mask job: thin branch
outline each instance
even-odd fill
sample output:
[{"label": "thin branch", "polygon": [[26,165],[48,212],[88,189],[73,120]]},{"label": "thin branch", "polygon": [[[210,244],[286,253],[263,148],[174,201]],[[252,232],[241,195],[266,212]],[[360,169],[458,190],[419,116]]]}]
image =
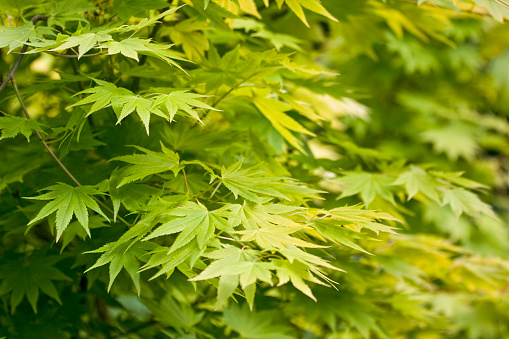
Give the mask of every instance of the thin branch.
[{"label": "thin branch", "polygon": [[[2,83],[0,85],[0,92],[4,89],[7,84],[12,78],[12,77],[16,71],[28,47],[28,45],[24,44],[13,66]],[[41,15],[35,15],[31,20],[31,21],[34,25],[37,21],[42,20],[49,18],[49,16]]]},{"label": "thin branch", "polygon": [[[35,130],[35,132],[37,136],[41,141],[50,154],[59,165],[70,178],[79,186],[81,186],[81,185],[78,180],[74,177],[58,158],[45,141],[44,141],[42,136],[39,131]],[[14,75],[11,74],[10,77],[13,87],[19,102],[20,102],[23,111],[25,115],[28,120],[32,119],[27,110],[23,100],[21,97],[20,93],[17,86]]]},{"label": "thin branch", "polygon": [[[32,119],[27,109],[18,89],[14,75],[29,45],[24,44],[16,61],[4,80],[0,85],[0,92],[4,89],[9,81],[12,83],[15,93],[25,115],[28,120]],[[44,139],[39,131],[35,130],[35,133],[52,157],[69,177],[73,181],[79,186],[83,186],[81,184],[65,166],[51,149]],[[104,208],[111,213],[114,214],[114,211],[93,195],[92,197],[95,201]],[[49,18],[49,16],[43,15],[36,15],[30,21],[35,24],[37,21]],[[118,215],[118,219],[127,226],[132,228],[132,225]]]}]

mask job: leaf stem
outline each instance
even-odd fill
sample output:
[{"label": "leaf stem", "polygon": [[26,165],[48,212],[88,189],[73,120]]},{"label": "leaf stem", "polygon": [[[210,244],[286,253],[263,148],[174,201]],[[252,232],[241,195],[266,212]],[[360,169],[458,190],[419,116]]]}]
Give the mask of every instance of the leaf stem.
[{"label": "leaf stem", "polygon": [[186,188],[188,196],[190,196],[190,192],[189,188],[186,174],[185,169],[182,169],[183,174]]},{"label": "leaf stem", "polygon": [[214,190],[210,196],[209,199],[211,199],[215,194],[221,185],[222,184],[221,180]]}]

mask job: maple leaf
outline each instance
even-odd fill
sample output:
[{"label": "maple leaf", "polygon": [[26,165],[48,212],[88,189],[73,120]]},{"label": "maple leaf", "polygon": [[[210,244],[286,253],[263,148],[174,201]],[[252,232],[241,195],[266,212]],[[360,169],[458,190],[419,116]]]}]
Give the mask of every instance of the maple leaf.
[{"label": "maple leaf", "polygon": [[476,128],[459,123],[454,124],[441,129],[432,129],[428,130],[421,135],[424,141],[432,143],[435,151],[439,153],[445,153],[450,159],[454,161],[461,157],[471,161],[475,156],[477,151],[479,150],[479,146],[476,141],[475,129]]},{"label": "maple leaf", "polygon": [[8,53],[15,49],[24,45],[28,40],[33,43],[40,39],[44,34],[49,35],[54,35],[52,28],[42,26],[37,28],[32,22],[28,21],[19,26],[15,27],[4,26],[0,26],[0,48],[9,47]]},{"label": "maple leaf", "polygon": [[259,228],[271,228],[277,225],[292,228],[298,228],[302,226],[286,216],[285,213],[297,211],[303,209],[300,207],[275,204],[261,204],[246,202],[242,205],[229,205],[229,207],[235,216],[233,222],[234,225],[241,223],[245,230],[256,230]]},{"label": "maple leaf", "polygon": [[354,242],[353,239],[364,239],[369,240],[373,239],[373,238],[357,232],[351,230],[340,225],[334,220],[315,220],[313,224],[320,234],[334,242],[354,249],[368,254],[371,254]]},{"label": "maple leaf", "polygon": [[133,59],[139,62],[138,53],[140,51],[152,51],[145,45],[151,41],[148,39],[130,38],[120,41],[110,41],[98,47],[101,48],[108,48],[108,55],[112,55],[120,53],[125,56]]},{"label": "maple leaf", "polygon": [[448,204],[458,219],[462,212],[474,217],[478,217],[482,214],[492,217],[496,219],[498,218],[491,208],[491,206],[481,201],[477,195],[462,188],[452,188],[445,191],[443,196],[442,205]]},{"label": "maple leaf", "polygon": [[158,107],[163,106],[165,107],[169,114],[169,120],[172,121],[174,117],[178,110],[183,111],[198,121],[203,124],[200,118],[194,109],[192,109],[197,107],[209,110],[213,110],[220,111],[196,99],[200,98],[207,97],[206,95],[202,95],[194,93],[190,93],[186,90],[184,91],[173,91],[168,94],[161,94],[156,96],[154,102],[154,106]]},{"label": "maple leaf", "polygon": [[62,234],[69,224],[74,214],[79,222],[90,237],[88,209],[91,209],[105,218],[109,220],[99,207],[97,203],[92,197],[93,194],[102,194],[91,186],[83,186],[73,187],[64,183],[60,183],[43,189],[49,192],[36,197],[29,197],[26,199],[43,200],[50,200],[28,224],[31,225],[56,211],[56,231],[57,229],[56,239],[57,243]]},{"label": "maple leaf", "polygon": [[144,241],[165,235],[179,233],[172,246],[170,251],[174,251],[196,239],[199,249],[203,249],[206,244],[214,235],[216,227],[223,230],[229,229],[230,226],[224,217],[226,210],[222,209],[210,211],[203,205],[191,202],[187,202],[184,206],[178,207],[164,214],[171,216],[178,216],[182,218],[176,218],[164,223],[143,239]]},{"label": "maple leaf", "polygon": [[322,15],[334,21],[338,20],[332,16],[321,4],[318,0],[275,0],[280,9],[283,3],[284,3],[302,20],[305,25],[309,27],[309,25],[307,21],[302,7],[314,12]]},{"label": "maple leaf", "polygon": [[73,35],[61,41],[59,46],[49,50],[51,51],[64,50],[78,46],[78,59],[82,57],[85,53],[92,49],[97,47],[99,43],[106,41],[112,40],[112,36],[105,31],[101,31],[96,33],[86,33]]},{"label": "maple leaf", "polygon": [[242,338],[257,339],[264,339],[268,338],[275,339],[291,339],[296,337],[287,333],[291,331],[291,327],[284,324],[275,324],[270,320],[277,317],[278,310],[255,312],[244,306],[232,305],[232,306],[224,310],[224,321],[227,326],[236,332],[240,334]]},{"label": "maple leaf", "polygon": [[148,136],[149,134],[149,130],[150,114],[155,114],[164,118],[167,119],[167,116],[157,108],[154,101],[137,95],[125,95],[123,96],[119,96],[112,100],[112,105],[117,106],[121,106],[121,108],[117,122],[117,124],[127,116],[136,111],[139,117],[143,123],[146,130]]},{"label": "maple leaf", "polygon": [[60,304],[62,304],[53,281],[64,280],[71,280],[53,265],[64,258],[63,257],[47,255],[41,253],[35,252],[23,259],[19,257],[11,260],[4,260],[0,266],[0,279],[2,282],[0,285],[0,295],[10,293],[11,313],[14,313],[17,307],[25,296],[25,294],[35,313],[37,313],[37,303],[39,296],[39,291],[41,291],[55,300]]},{"label": "maple leaf", "polygon": [[0,117],[0,130],[2,131],[2,135],[0,136],[0,140],[7,138],[13,138],[17,135],[21,133],[26,137],[28,142],[30,142],[30,137],[35,130],[43,133],[42,124],[35,120],[11,116],[6,116],[4,117]]},{"label": "maple leaf", "polygon": [[205,21],[198,21],[197,18],[192,18],[183,21],[174,26],[163,31],[162,35],[167,34],[174,43],[178,46],[182,45],[182,47],[187,57],[193,60],[199,59],[200,57],[204,55],[205,51],[209,49],[209,40],[204,35],[202,31],[208,29],[208,23]]},{"label": "maple leaf", "polygon": [[253,99],[253,103],[260,111],[271,123],[274,128],[293,146],[302,152],[304,151],[299,141],[292,133],[292,131],[294,132],[306,134],[311,136],[315,136],[315,134],[307,130],[299,123],[288,115],[283,113],[291,109],[290,105],[274,99],[264,97],[261,95],[256,95]]},{"label": "maple leaf", "polygon": [[160,0],[114,0],[112,8],[114,14],[118,14],[119,17],[124,20],[131,18],[132,16],[137,17],[145,17],[147,14],[147,10],[154,9],[160,9],[165,7],[168,5],[166,1]]},{"label": "maple leaf", "polygon": [[91,107],[86,116],[88,116],[93,113],[105,107],[111,103],[118,98],[125,96],[134,95],[130,90],[124,88],[118,87],[112,83],[96,79],[92,79],[99,85],[92,88],[88,88],[74,95],[85,94],[91,94],[83,99],[69,106],[68,108],[84,105],[88,104],[93,103]]},{"label": "maple leaf", "polygon": [[[216,277],[231,276],[238,276],[238,282],[246,293],[246,297],[252,310],[253,305],[254,291],[256,281],[260,280],[272,285],[272,277],[271,270],[276,269],[272,263],[255,260],[262,254],[257,250],[241,249],[233,246],[226,246],[225,248],[203,255],[211,259],[216,259],[196,277],[189,279],[191,281],[208,280]],[[228,289],[228,295],[222,291],[222,294],[218,300],[218,305],[221,305],[236,289],[231,284]],[[234,283],[236,279],[222,280],[226,281],[230,284]]]},{"label": "maple leaf", "polygon": [[66,22],[71,21],[86,21],[86,20],[81,13],[89,11],[93,11],[95,8],[88,1],[84,0],[66,0],[62,1],[54,1],[49,4],[48,13],[49,17],[47,20],[49,26],[57,25],[63,29],[65,29]]},{"label": "maple leaf", "polygon": [[255,241],[262,248],[266,249],[277,248],[275,249],[287,248],[287,245],[312,248],[322,248],[327,247],[311,243],[291,236],[289,235],[296,232],[303,228],[292,228],[278,226],[274,227],[266,227],[254,230],[239,231],[235,232],[243,235],[240,240],[244,242]]},{"label": "maple leaf", "polygon": [[137,146],[132,146],[146,154],[137,154],[115,157],[109,161],[120,161],[133,164],[122,169],[118,175],[122,178],[116,187],[119,188],[128,183],[145,178],[150,175],[171,171],[175,174],[176,176],[180,169],[179,164],[179,158],[178,154],[161,145],[163,152],[156,152]]},{"label": "maple leaf", "polygon": [[392,182],[391,178],[385,175],[381,174],[363,173],[347,172],[343,177],[331,179],[331,181],[347,185],[346,189],[342,192],[338,199],[355,195],[360,193],[361,198],[367,207],[374,200],[376,196],[379,196],[395,205],[393,194],[388,188]]},{"label": "maple leaf", "polygon": [[109,269],[109,276],[108,293],[116,278],[122,269],[124,267],[132,279],[135,285],[138,295],[140,295],[140,285],[139,262],[140,258],[146,255],[150,251],[154,250],[157,246],[156,244],[149,242],[145,242],[133,241],[135,242],[115,243],[109,243],[96,250],[85,252],[86,253],[103,253],[96,263],[85,271],[85,273],[93,269],[104,265],[110,262]]},{"label": "maple leaf", "polygon": [[430,176],[427,172],[420,168],[415,166],[411,166],[409,171],[403,172],[392,185],[405,185],[408,195],[408,200],[415,196],[419,192],[425,196],[439,203],[439,196],[438,189],[439,185],[434,178]]},{"label": "maple leaf", "polygon": [[241,170],[242,161],[240,161],[227,168],[222,168],[220,181],[234,194],[235,198],[240,196],[251,201],[259,203],[263,201],[259,194],[263,196],[269,196],[276,197],[287,200],[291,200],[287,196],[279,192],[276,188],[284,185],[281,178],[262,176],[262,172],[254,168]]}]

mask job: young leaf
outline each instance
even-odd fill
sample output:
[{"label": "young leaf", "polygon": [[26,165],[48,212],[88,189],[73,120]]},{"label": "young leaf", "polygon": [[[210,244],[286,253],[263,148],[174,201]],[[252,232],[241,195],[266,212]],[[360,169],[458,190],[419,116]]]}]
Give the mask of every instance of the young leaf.
[{"label": "young leaf", "polygon": [[85,53],[94,48],[100,43],[106,41],[112,40],[112,36],[105,31],[101,31],[96,33],[86,33],[74,35],[69,37],[62,41],[60,45],[50,50],[51,51],[63,50],[71,48],[78,46],[78,59],[82,57]]},{"label": "young leaf", "polygon": [[56,211],[56,228],[57,232],[56,237],[57,242],[69,224],[74,214],[79,222],[90,237],[88,224],[89,220],[88,213],[88,209],[91,209],[105,218],[109,220],[92,197],[93,194],[102,194],[91,186],[83,186],[73,187],[64,183],[57,184],[43,189],[51,192],[35,197],[30,197],[27,199],[42,200],[50,200],[28,224],[31,225]]},{"label": "young leaf", "polygon": [[162,106],[165,107],[169,114],[169,120],[172,121],[174,117],[178,110],[183,111],[198,121],[203,124],[200,118],[194,109],[195,108],[201,108],[209,110],[218,110],[196,99],[205,97],[207,96],[194,93],[188,93],[188,91],[174,91],[168,94],[161,94],[156,96],[154,102],[154,106],[158,107]]},{"label": "young leaf", "polygon": [[99,85],[85,90],[84,90],[76,94],[87,94],[92,93],[92,94],[68,107],[72,107],[84,105],[93,103],[91,107],[86,116],[87,116],[105,107],[113,102],[119,98],[126,96],[135,95],[129,90],[124,88],[118,87],[112,83],[96,79],[92,79]]},{"label": "young leaf", "polygon": [[109,243],[96,250],[87,252],[85,253],[103,253],[96,263],[85,271],[85,273],[93,269],[104,265],[110,262],[109,269],[109,278],[108,291],[110,290],[112,285],[122,268],[125,268],[131,277],[135,285],[138,295],[140,295],[140,283],[139,262],[140,258],[146,255],[149,251],[154,250],[157,246],[156,244],[149,242],[143,242],[135,241],[134,243],[130,242],[126,242],[121,244]]},{"label": "young leaf", "polygon": [[30,142],[30,137],[34,130],[41,132],[43,131],[42,124],[35,120],[11,116],[7,116],[3,117],[0,117],[0,129],[2,133],[0,137],[0,140],[7,138],[13,138],[17,135],[21,133],[26,137],[28,142]]},{"label": "young leaf", "polygon": [[115,157],[109,161],[120,161],[133,164],[122,169],[118,174],[122,178],[116,187],[119,188],[128,183],[145,178],[150,175],[172,171],[176,177],[180,169],[179,164],[179,158],[178,154],[173,152],[165,147],[161,145],[163,153],[156,152],[137,146],[133,146],[137,149],[145,153],[146,154],[137,154]]},{"label": "young leaf", "polygon": [[23,259],[24,264],[20,264],[20,257],[15,260],[4,260],[0,266],[0,295],[10,294],[11,313],[13,314],[25,295],[32,307],[35,313],[37,313],[37,303],[39,296],[39,291],[41,291],[55,300],[60,304],[62,303],[59,297],[57,289],[52,281],[65,280],[71,280],[59,270],[52,265],[63,259],[63,257],[44,255],[44,253],[33,253],[33,254]]},{"label": "young leaf", "polygon": [[415,166],[411,166],[410,170],[405,172],[401,174],[393,184],[394,185],[405,185],[406,190],[408,194],[408,200],[415,196],[419,192],[425,196],[439,203],[438,183],[427,172],[420,168]]},{"label": "young leaf", "polygon": [[260,111],[271,123],[276,130],[293,146],[302,152],[304,152],[299,140],[293,135],[291,131],[314,136],[315,134],[309,131],[291,117],[283,112],[290,110],[291,106],[277,100],[260,96],[255,96],[253,102]]},{"label": "young leaf", "polygon": [[179,207],[166,213],[167,215],[178,216],[182,218],[176,218],[164,223],[143,239],[144,241],[165,235],[179,233],[172,246],[170,251],[174,251],[196,239],[199,249],[203,249],[206,244],[214,235],[216,227],[222,229],[228,228],[228,223],[222,218],[223,211],[209,211],[204,205],[189,202],[181,207]]}]

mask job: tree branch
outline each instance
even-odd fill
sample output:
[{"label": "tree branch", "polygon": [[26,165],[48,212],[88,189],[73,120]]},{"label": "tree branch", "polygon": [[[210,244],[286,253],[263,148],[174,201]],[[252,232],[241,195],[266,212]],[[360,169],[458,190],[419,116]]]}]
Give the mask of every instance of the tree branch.
[{"label": "tree branch", "polygon": [[[7,84],[12,78],[18,67],[29,45],[25,44],[24,44],[13,66],[2,83],[0,85],[0,92],[4,89]],[[31,21],[34,25],[37,21],[42,20],[49,18],[49,16],[43,15],[35,15],[31,20]]]}]

